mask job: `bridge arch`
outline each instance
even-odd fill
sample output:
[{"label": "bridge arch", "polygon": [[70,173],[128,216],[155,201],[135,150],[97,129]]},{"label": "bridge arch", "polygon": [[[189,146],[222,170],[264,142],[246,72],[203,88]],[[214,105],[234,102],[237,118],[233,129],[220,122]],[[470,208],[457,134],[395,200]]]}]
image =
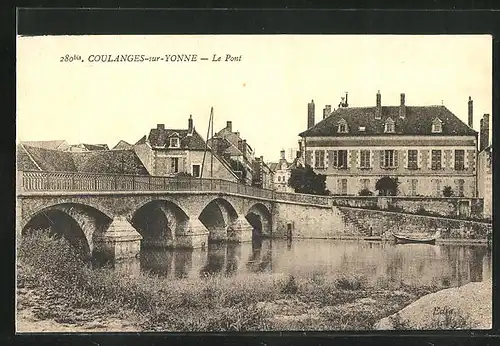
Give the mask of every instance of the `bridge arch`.
[{"label": "bridge arch", "polygon": [[228,228],[237,220],[238,214],[233,205],[226,199],[221,197],[214,198],[203,209],[198,218],[203,225],[209,230],[209,241],[222,241],[227,239]]},{"label": "bridge arch", "polygon": [[264,204],[260,203],[256,203],[250,207],[245,215],[245,217],[250,224],[253,228],[253,237],[270,237],[272,230],[271,231],[272,219],[271,213],[269,210]]},{"label": "bridge arch", "polygon": [[31,215],[24,220],[21,231],[23,236],[37,230],[46,230],[53,235],[63,237],[76,249],[79,254],[86,258],[91,258],[94,245],[93,239],[96,234],[104,232],[109,226],[112,221],[110,217],[101,211],[93,207],[84,204],[72,203],[63,203],[46,207]]},{"label": "bridge arch", "polygon": [[176,235],[182,233],[187,227],[189,221],[189,217],[183,209],[175,203],[169,200],[154,200],[146,202],[135,211],[131,218],[131,223],[143,237],[142,245],[146,247],[174,247],[175,243]]}]

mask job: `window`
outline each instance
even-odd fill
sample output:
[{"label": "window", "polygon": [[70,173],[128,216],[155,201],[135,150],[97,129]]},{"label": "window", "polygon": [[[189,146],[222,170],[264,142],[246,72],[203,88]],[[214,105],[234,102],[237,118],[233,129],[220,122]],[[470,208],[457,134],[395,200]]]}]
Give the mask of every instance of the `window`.
[{"label": "window", "polygon": [[398,158],[397,151],[395,150],[382,150],[381,163],[381,167],[386,168],[395,168],[397,165]]},{"label": "window", "polygon": [[277,178],[279,183],[280,181],[281,183],[281,176],[278,176]]},{"label": "window", "polygon": [[440,119],[436,119],[433,121],[432,128],[432,133],[441,133],[442,131],[442,123]]},{"label": "window", "polygon": [[409,195],[411,196],[415,196],[417,195],[418,181],[417,179],[412,179],[410,180],[409,189]]},{"label": "window", "polygon": [[171,138],[170,139],[170,147],[173,148],[179,148],[179,138],[177,137],[173,137]]},{"label": "window", "polygon": [[370,154],[370,150],[360,150],[360,168],[370,168],[370,163],[371,159]]},{"label": "window", "polygon": [[438,197],[441,196],[442,191],[441,188],[441,180],[439,179],[434,179],[432,180],[433,188],[433,194]]},{"label": "window", "polygon": [[347,150],[335,150],[337,151],[333,151],[333,167],[339,169],[347,169]]},{"label": "window", "polygon": [[348,131],[347,123],[346,123],[344,119],[341,119],[338,124],[338,132],[341,133],[347,133]]},{"label": "window", "polygon": [[454,165],[455,170],[464,170],[465,168],[465,160],[464,162],[465,155],[465,151],[463,150],[455,150],[455,161]]},{"label": "window", "polygon": [[178,173],[179,171],[179,158],[171,158],[171,172],[174,173]]},{"label": "window", "polygon": [[338,190],[338,194],[345,195],[347,194],[347,179],[345,178],[343,179],[338,179],[337,183],[338,187],[337,185]]},{"label": "window", "polygon": [[324,167],[325,157],[325,151],[321,150],[317,150],[319,151],[315,151],[315,168],[319,168],[322,169],[326,167]]},{"label": "window", "polygon": [[394,133],[395,131],[395,124],[393,120],[389,118],[386,121],[385,126],[385,130],[383,130],[387,133]]},{"label": "window", "polygon": [[193,177],[200,177],[200,165],[193,165],[192,168],[192,173]]},{"label": "window", "polygon": [[418,150],[408,150],[408,169],[412,169],[413,170],[418,169]]},{"label": "window", "polygon": [[360,179],[360,185],[362,190],[365,189],[369,189],[369,185],[370,181],[369,179]]},{"label": "window", "polygon": [[459,179],[457,182],[457,190],[459,198],[464,196],[464,181],[463,179]]},{"label": "window", "polygon": [[431,159],[431,169],[434,170],[438,170],[442,169],[441,160],[441,150],[432,150]]}]

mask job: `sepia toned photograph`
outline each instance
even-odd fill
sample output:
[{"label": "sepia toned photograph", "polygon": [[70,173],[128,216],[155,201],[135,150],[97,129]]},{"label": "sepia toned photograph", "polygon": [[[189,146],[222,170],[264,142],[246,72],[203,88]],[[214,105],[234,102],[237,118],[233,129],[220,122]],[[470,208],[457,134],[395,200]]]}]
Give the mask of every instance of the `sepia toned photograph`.
[{"label": "sepia toned photograph", "polygon": [[347,331],[428,330],[490,330],[492,326],[492,35],[128,35],[18,36],[16,40],[16,333]]}]

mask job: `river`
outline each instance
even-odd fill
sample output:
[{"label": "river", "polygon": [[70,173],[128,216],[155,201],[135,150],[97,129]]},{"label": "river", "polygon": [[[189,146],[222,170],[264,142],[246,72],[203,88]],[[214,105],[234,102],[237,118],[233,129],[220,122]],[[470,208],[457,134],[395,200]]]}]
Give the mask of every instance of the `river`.
[{"label": "river", "polygon": [[390,242],[379,242],[309,239],[288,241],[267,239],[259,242],[236,244],[210,244],[206,249],[182,250],[142,249],[140,258],[118,263],[116,269],[131,275],[140,271],[148,271],[170,280],[180,280],[187,277],[203,279],[206,275],[244,276],[250,273],[278,273],[298,277],[355,275],[364,277],[373,284],[378,280],[388,280],[413,285],[430,285],[434,284],[452,287],[489,279],[492,274],[492,250],[485,245],[456,245],[394,244]]}]

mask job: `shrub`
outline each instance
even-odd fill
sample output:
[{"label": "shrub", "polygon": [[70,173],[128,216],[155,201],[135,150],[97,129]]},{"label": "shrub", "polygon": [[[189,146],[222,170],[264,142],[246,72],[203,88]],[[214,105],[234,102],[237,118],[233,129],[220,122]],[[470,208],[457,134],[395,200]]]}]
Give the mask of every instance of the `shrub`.
[{"label": "shrub", "polygon": [[373,192],[366,188],[362,189],[359,193],[359,196],[372,196],[373,194]]},{"label": "shrub", "polygon": [[453,196],[453,191],[451,186],[445,186],[443,189],[443,196],[445,197],[449,197]]},{"label": "shrub", "polygon": [[335,287],[339,289],[346,290],[359,290],[365,288],[367,285],[367,281],[366,277],[362,276],[358,276],[348,277],[343,276],[335,280]]},{"label": "shrub", "polygon": [[298,289],[298,286],[293,275],[290,275],[287,281],[282,290],[282,293],[289,294],[293,294],[297,293]]}]

